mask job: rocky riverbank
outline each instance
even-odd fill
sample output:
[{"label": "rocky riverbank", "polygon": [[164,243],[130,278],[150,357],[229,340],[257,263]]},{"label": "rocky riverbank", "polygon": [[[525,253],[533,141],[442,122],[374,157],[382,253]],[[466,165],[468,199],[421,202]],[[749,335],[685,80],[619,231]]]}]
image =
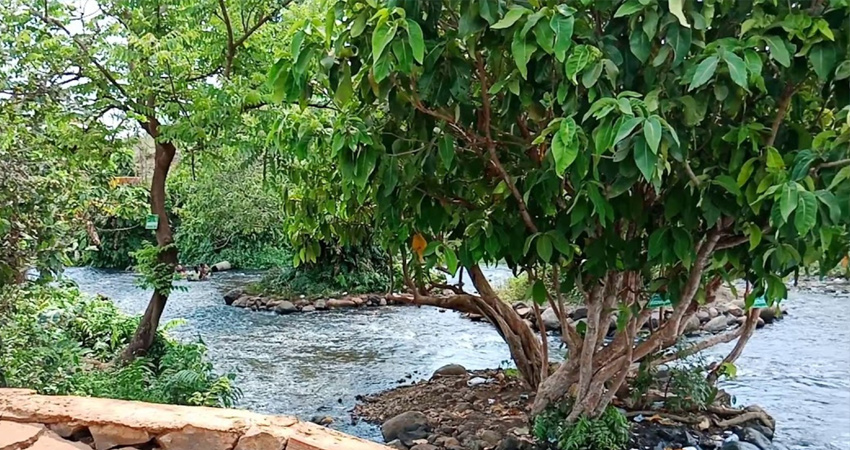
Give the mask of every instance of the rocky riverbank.
[{"label": "rocky riverbank", "polygon": [[[500,370],[490,370],[467,372],[461,365],[450,365],[437,370],[431,379],[362,398],[352,413],[354,418],[381,425],[381,432],[388,446],[401,450],[541,450],[547,447],[534,442],[529,426],[528,411],[534,397],[517,377]],[[766,424],[753,421],[722,427],[716,425],[724,423],[724,416],[708,413],[705,420],[644,412],[629,413],[631,428],[630,450],[781,450],[785,448],[771,442],[773,435],[773,422]],[[718,410],[720,414],[731,410]]]},{"label": "rocky riverbank", "polygon": [[[702,306],[690,319],[685,328],[685,334],[691,336],[719,333],[743,324],[745,320],[745,303],[743,298],[736,297],[728,287],[721,287],[718,291],[714,302],[708,305]],[[787,312],[785,305],[761,309],[757,329],[782,318]],[[534,329],[538,328],[532,307],[524,302],[517,302],[512,305],[515,311]],[[547,332],[560,332],[560,323],[554,310],[550,307],[543,310],[541,316]],[[572,322],[581,322],[587,319],[587,310],[584,306],[574,305],[567,305],[567,314]],[[661,308],[645,326],[647,328],[657,328],[659,324],[659,316],[664,318],[671,313],[671,308],[667,308],[666,312]],[[609,332],[613,333],[617,326],[617,318],[615,314],[611,319],[609,325]],[[475,314],[464,314],[467,318],[474,321],[483,320],[483,317]],[[850,290],[850,284],[844,285]]]},{"label": "rocky riverbank", "polygon": [[271,296],[253,295],[242,289],[234,289],[224,295],[225,304],[236,307],[250,309],[254,311],[271,311],[282,315],[300,312],[311,312],[323,310],[346,308],[388,306],[396,303],[384,294],[345,295],[340,298],[324,298],[310,299],[303,296],[297,299],[284,299]]}]

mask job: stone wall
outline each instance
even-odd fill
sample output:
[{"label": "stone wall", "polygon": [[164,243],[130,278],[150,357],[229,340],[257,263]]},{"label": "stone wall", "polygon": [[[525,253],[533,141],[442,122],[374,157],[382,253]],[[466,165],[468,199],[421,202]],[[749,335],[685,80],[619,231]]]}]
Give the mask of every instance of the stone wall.
[{"label": "stone wall", "polygon": [[12,389],[0,389],[0,450],[136,450],[343,450],[388,450],[387,447],[309,423],[302,422],[293,417],[264,415],[243,410],[166,405],[86,397],[37,395],[32,390]]}]

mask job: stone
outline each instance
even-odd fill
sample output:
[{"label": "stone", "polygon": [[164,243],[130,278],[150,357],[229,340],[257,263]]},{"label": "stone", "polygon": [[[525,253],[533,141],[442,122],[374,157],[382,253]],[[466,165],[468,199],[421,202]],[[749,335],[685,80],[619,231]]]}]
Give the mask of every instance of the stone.
[{"label": "stone", "polygon": [[761,450],[774,450],[770,440],[766,437],[759,431],[750,427],[748,427],[743,429],[740,436],[740,440],[746,442],[753,444]]},{"label": "stone", "polygon": [[760,316],[757,321],[757,323],[756,328],[759,329],[765,326],[765,321]]},{"label": "stone", "polygon": [[731,315],[736,317],[740,317],[744,315],[744,310],[736,305],[732,304],[730,304],[729,306],[728,304],[727,312]]},{"label": "stone", "polygon": [[316,307],[312,305],[306,305],[301,308],[301,312],[312,312],[316,311]]},{"label": "stone", "polygon": [[489,430],[484,430],[479,433],[480,439],[488,444],[489,448],[498,445],[501,440],[501,435],[495,431]]},{"label": "stone", "polygon": [[72,423],[55,423],[47,425],[49,429],[58,435],[63,438],[68,438],[88,428],[81,424],[70,422]]},{"label": "stone", "polygon": [[521,442],[516,436],[512,435],[508,435],[500,442],[496,450],[519,450],[521,447]]},{"label": "stone", "polygon": [[775,307],[771,307],[765,308],[760,309],[759,313],[759,317],[764,320],[765,324],[770,324],[776,320],[781,318],[781,312]]},{"label": "stone", "polygon": [[397,450],[408,450],[407,447],[399,440],[397,439],[387,443],[386,446],[393,448]]},{"label": "stone", "polygon": [[331,309],[336,308],[356,307],[357,305],[353,300],[349,299],[331,299],[327,301],[327,307]]},{"label": "stone", "polygon": [[224,300],[226,305],[232,305],[233,302],[244,295],[244,290],[237,288],[229,291],[224,295]]},{"label": "stone", "polygon": [[714,333],[720,332],[726,330],[728,326],[727,319],[725,316],[716,316],[704,325],[703,328],[705,330]]},{"label": "stone", "polygon": [[91,450],[91,447],[81,442],[73,442],[65,440],[53,432],[46,431],[39,436],[35,443],[28,447],[27,450]]},{"label": "stone", "polygon": [[423,444],[418,444],[413,446],[410,450],[438,450],[438,447],[435,446],[427,443],[421,443]]},{"label": "stone", "polygon": [[719,310],[717,308],[713,307],[709,307],[708,309],[709,317],[712,319],[718,317],[720,314]]},{"label": "stone", "polygon": [[685,325],[684,332],[686,334],[693,333],[699,331],[701,323],[699,318],[695,314],[688,319]]},{"label": "stone", "polygon": [[288,314],[292,313],[297,312],[297,308],[292,302],[286,301],[282,301],[274,307],[274,311],[278,314]]},{"label": "stone", "polygon": [[256,427],[252,427],[241,436],[238,441],[234,450],[279,450],[285,448],[287,441],[286,436],[276,435],[268,431],[262,430]]},{"label": "stone", "polygon": [[527,307],[522,307],[514,309],[516,312],[520,317],[525,318],[532,314],[532,309]]},{"label": "stone", "polygon": [[358,307],[363,306],[366,302],[366,300],[362,297],[350,297],[352,298],[346,300],[354,301],[354,305]]},{"label": "stone", "polygon": [[432,375],[432,379],[436,377],[457,376],[465,376],[468,374],[466,369],[464,366],[457,364],[449,364],[441,367],[436,370]]},{"label": "stone", "polygon": [[237,307],[244,308],[248,307],[250,297],[246,296],[242,296],[234,300],[231,304],[231,306]]},{"label": "stone", "polygon": [[545,309],[541,315],[546,331],[554,331],[560,329],[560,322],[555,311],[551,307]]},{"label": "stone", "polygon": [[760,450],[757,446],[746,442],[738,441],[730,441],[724,443],[720,448],[720,450]]},{"label": "stone", "polygon": [[18,423],[7,421],[0,421],[0,449],[5,450],[11,450],[29,447],[41,437],[46,431],[44,426],[40,424],[32,424]]},{"label": "stone", "polygon": [[323,299],[319,299],[314,302],[314,307],[318,310],[324,310],[328,309],[327,302],[327,301]]},{"label": "stone", "polygon": [[587,317],[587,308],[585,307],[578,307],[570,314],[570,318],[575,321],[588,318]]},{"label": "stone", "polygon": [[434,444],[438,446],[446,448],[457,447],[461,446],[461,443],[456,438],[448,436],[440,436],[435,439]]},{"label": "stone", "polygon": [[187,426],[182,429],[166,433],[156,438],[156,441],[163,450],[192,450],[196,449],[215,450],[229,450],[233,448],[237,442],[239,435],[230,432],[202,429],[191,426]]},{"label": "stone", "polygon": [[309,421],[318,425],[325,426],[332,424],[334,421],[332,417],[328,416],[313,416]]},{"label": "stone", "polygon": [[210,269],[213,272],[232,270],[232,265],[230,262],[226,261],[220,261],[220,262],[213,264]]},{"label": "stone", "polygon": [[757,431],[770,440],[774,439],[774,431],[770,428],[759,423],[754,423],[747,425],[747,428],[751,428]]},{"label": "stone", "polygon": [[379,306],[387,306],[388,303],[386,298],[385,297],[381,297],[379,300]]},{"label": "stone", "polygon": [[700,309],[696,314],[696,316],[702,324],[703,323],[708,322],[711,318],[709,312],[704,309]]},{"label": "stone", "polygon": [[112,424],[90,425],[89,430],[94,440],[96,450],[108,450],[114,447],[123,446],[129,446],[147,443],[153,438],[146,430],[133,428],[121,425]]},{"label": "stone", "polygon": [[473,377],[467,381],[467,386],[472,387],[484,384],[488,382],[488,380],[482,377]]},{"label": "stone", "polygon": [[413,435],[424,434],[424,436],[412,438],[417,439],[423,437],[427,437],[430,426],[426,415],[418,411],[409,411],[398,415],[384,422],[381,426],[381,431],[385,442],[389,442],[398,439],[404,440],[403,437],[412,437]]}]

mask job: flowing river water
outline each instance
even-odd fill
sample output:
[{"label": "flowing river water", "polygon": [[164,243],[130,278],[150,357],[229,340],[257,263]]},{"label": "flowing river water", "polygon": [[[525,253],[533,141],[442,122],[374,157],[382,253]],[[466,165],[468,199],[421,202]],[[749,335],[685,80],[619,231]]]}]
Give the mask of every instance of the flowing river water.
[{"label": "flowing river water", "polygon": [[[349,414],[357,395],[370,394],[427,377],[437,368],[448,363],[459,363],[470,369],[492,368],[509,363],[509,350],[490,324],[471,322],[450,311],[441,313],[437,308],[396,306],[282,315],[225,306],[221,295],[228,290],[256,279],[254,274],[228,272],[215,274],[209,282],[183,284],[187,290],[174,292],[165,310],[164,320],[182,318],[188,322],[171,331],[179,340],[203,339],[218,371],[235,373],[237,383],[244,393],[238,407],[266,413],[298,415],[306,420],[316,415],[334,417],[333,428],[378,441],[381,433],[372,425],[351,422]],[[776,441],[791,449],[850,450],[850,298],[798,293],[788,299],[789,317],[756,332],[738,363],[738,378],[723,384],[742,404],[758,403],[777,419]],[[135,287],[133,273],[73,267],[65,272],[84,292],[109,296],[127,313],[142,314],[151,294]],[[511,275],[506,270],[490,269],[491,278],[503,279]],[[709,356],[725,355],[733,344],[711,349]]]}]

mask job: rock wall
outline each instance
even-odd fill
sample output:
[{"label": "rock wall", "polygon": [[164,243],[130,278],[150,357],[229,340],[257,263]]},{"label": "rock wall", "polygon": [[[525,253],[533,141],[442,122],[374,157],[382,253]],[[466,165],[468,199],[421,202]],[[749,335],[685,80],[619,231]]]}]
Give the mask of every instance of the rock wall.
[{"label": "rock wall", "polygon": [[389,450],[385,446],[357,438],[313,424],[302,422],[293,417],[264,415],[243,410],[169,405],[85,397],[36,395],[32,390],[12,389],[0,389],[0,450],[132,450],[136,449],[155,450]]}]

